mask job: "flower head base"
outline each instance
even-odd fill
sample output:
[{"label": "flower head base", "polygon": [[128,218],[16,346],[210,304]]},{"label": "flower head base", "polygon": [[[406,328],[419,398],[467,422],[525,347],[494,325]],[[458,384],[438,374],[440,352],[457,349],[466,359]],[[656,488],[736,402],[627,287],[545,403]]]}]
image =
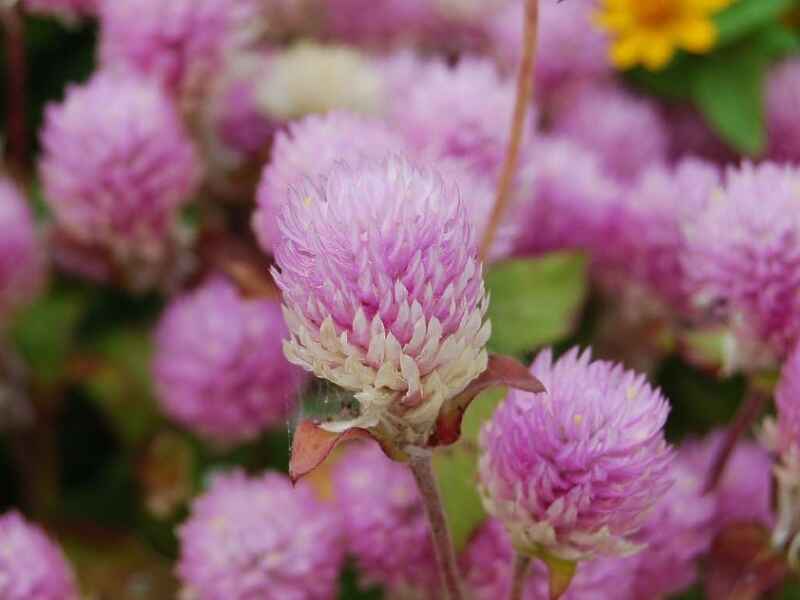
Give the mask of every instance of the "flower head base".
[{"label": "flower head base", "polygon": [[293,487],[286,477],[277,473],[268,473],[256,478],[248,478],[241,470],[215,477],[209,490],[193,503],[190,518],[180,529],[181,555],[177,570],[187,592],[203,599],[248,600],[255,598],[266,600],[327,600],[335,596],[338,575],[343,557],[340,525],[333,511],[315,498],[310,488],[303,486]]},{"label": "flower head base", "polygon": [[275,250],[278,268],[274,276],[284,295],[285,313],[291,336],[284,348],[289,360],[354,393],[359,403],[359,416],[348,422],[327,425],[334,430],[381,427],[399,445],[425,445],[444,403],[464,390],[487,366],[486,344],[491,329],[484,321],[487,302],[472,229],[456,190],[434,173],[395,157],[354,167],[340,165],[316,187],[310,186],[290,201],[279,218],[282,237]]},{"label": "flower head base", "polygon": [[650,387],[643,377],[612,363],[591,360],[591,354],[574,349],[555,362],[550,351],[540,353],[530,370],[544,385],[548,392],[539,394],[511,392],[481,433],[482,454],[479,468],[480,490],[488,512],[502,521],[510,533],[516,550],[528,554],[544,554],[567,560],[584,560],[603,555],[627,555],[641,549],[634,536],[645,521],[648,513],[670,485],[671,452],[662,432],[669,406],[659,391]]},{"label": "flower head base", "polygon": [[613,41],[610,55],[613,62],[618,68],[627,69],[642,63],[648,69],[657,70],[666,66],[679,48],[694,53],[707,53],[717,41],[717,30],[712,18],[715,14],[728,6],[733,0],[603,0],[597,20],[599,26],[610,33]]},{"label": "flower head base", "polygon": [[253,438],[266,427],[282,424],[293,407],[304,378],[302,371],[286,362],[282,354],[281,341],[286,332],[279,304],[272,300],[246,300],[241,298],[233,286],[222,278],[214,278],[193,293],[180,297],[170,305],[160,323],[156,338],[157,351],[154,366],[154,375],[162,407],[172,418],[203,435],[219,441],[234,442]]},{"label": "flower head base", "polygon": [[28,523],[19,513],[11,512],[0,517],[0,597],[4,600],[78,600],[79,594],[73,573],[60,549],[52,542],[40,528]]}]

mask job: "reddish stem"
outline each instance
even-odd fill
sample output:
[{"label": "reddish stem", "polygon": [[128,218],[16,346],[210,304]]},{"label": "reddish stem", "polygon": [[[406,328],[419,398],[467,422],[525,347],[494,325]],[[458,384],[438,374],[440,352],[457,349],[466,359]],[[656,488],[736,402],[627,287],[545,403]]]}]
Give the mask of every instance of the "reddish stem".
[{"label": "reddish stem", "polygon": [[480,255],[484,261],[487,257],[509,201],[513,182],[516,171],[525,128],[526,119],[532,99],[538,31],[539,9],[538,0],[527,0],[523,36],[523,55],[518,74],[516,101],[505,160],[501,172],[494,207],[481,244]]},{"label": "reddish stem", "polygon": [[26,53],[23,21],[19,7],[16,4],[2,8],[2,20],[5,36],[6,70],[6,138],[8,163],[18,177],[23,177],[27,173],[28,159],[26,111],[27,60]]}]

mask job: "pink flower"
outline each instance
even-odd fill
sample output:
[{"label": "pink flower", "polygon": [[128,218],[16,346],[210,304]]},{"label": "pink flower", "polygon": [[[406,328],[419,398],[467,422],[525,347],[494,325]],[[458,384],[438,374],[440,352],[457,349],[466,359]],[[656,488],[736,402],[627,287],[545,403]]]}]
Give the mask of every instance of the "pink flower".
[{"label": "pink flower", "polygon": [[308,486],[293,487],[286,476],[276,473],[269,473],[250,479],[241,470],[216,476],[206,493],[194,501],[189,519],[177,532],[181,543],[181,553],[177,571],[188,593],[201,600],[327,600],[334,598],[343,557],[340,524],[331,508],[318,501]]},{"label": "pink flower", "polygon": [[769,154],[771,158],[781,161],[800,161],[800,121],[798,117],[797,108],[800,103],[800,60],[792,59],[784,62],[773,69],[770,74],[767,85],[767,97],[766,102],[767,122],[769,141]]},{"label": "pink flower", "polygon": [[540,353],[530,370],[543,384],[548,392],[537,394],[512,391],[481,432],[480,490],[489,513],[502,521],[511,534],[514,547],[527,554],[545,553],[567,560],[585,560],[604,555],[628,555],[641,549],[635,537],[651,510],[671,484],[670,468],[672,453],[662,434],[669,407],[662,394],[647,383],[644,377],[612,363],[591,360],[591,352],[574,349],[555,362],[550,351]]},{"label": "pink flower", "polygon": [[780,380],[776,390],[775,397],[777,412],[777,431],[776,449],[784,454],[794,453],[800,458],[800,346],[797,346],[782,367]]},{"label": "pink flower", "polygon": [[268,300],[246,300],[240,297],[234,287],[223,278],[215,277],[200,288],[173,301],[162,318],[156,334],[156,354],[153,368],[160,403],[165,412],[177,421],[200,434],[220,441],[235,442],[253,438],[266,428],[282,425],[294,406],[304,379],[302,371],[287,362],[282,354],[282,340],[287,333],[278,302]]},{"label": "pink flower", "polygon": [[18,512],[10,512],[0,516],[0,597],[4,600],[78,600],[79,593],[72,570],[61,551],[38,526],[28,523]]},{"label": "pink flower", "polygon": [[284,348],[289,360],[350,391],[359,403],[357,418],[325,426],[340,431],[351,426],[379,427],[399,445],[425,445],[443,404],[462,390],[487,367],[486,345],[491,327],[483,321],[487,305],[473,230],[455,188],[433,172],[397,157],[352,167],[339,166],[317,185],[305,186],[287,204],[279,219],[282,236],[275,249],[277,282],[282,291],[290,337]]},{"label": "pink flower", "polygon": [[430,0],[323,0],[326,10],[326,27],[333,36],[352,43],[368,43],[382,45],[392,44],[402,40],[410,41],[419,37],[420,33],[429,27],[433,16]]}]

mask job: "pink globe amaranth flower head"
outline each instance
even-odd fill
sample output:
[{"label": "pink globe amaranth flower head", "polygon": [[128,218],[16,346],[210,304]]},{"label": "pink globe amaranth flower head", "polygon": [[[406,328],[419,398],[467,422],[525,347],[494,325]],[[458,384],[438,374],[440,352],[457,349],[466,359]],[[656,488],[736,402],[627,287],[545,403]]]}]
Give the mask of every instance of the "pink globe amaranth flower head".
[{"label": "pink globe amaranth flower head", "polygon": [[[466,161],[478,172],[495,178],[504,157],[515,100],[515,86],[512,79],[502,77],[490,59],[478,58],[465,58],[453,67],[440,60],[419,61],[412,84],[405,92],[392,99],[391,120],[406,138],[414,149],[434,159],[448,158]],[[535,116],[531,116],[528,125],[531,134]]]},{"label": "pink globe amaranth flower head", "polygon": [[710,547],[714,533],[713,524],[716,513],[717,501],[713,494],[704,494],[706,471],[685,457],[679,451],[672,467],[673,486],[659,500],[642,528],[636,535],[636,540],[646,546],[636,557],[638,561],[635,579],[635,598],[641,599],[666,597],[682,591],[692,585],[698,578],[697,566],[698,560]]},{"label": "pink globe amaranth flower head", "polygon": [[56,17],[69,24],[76,23],[80,18],[93,17],[97,16],[99,0],[23,0],[23,5],[26,10],[32,13]]},{"label": "pink globe amaranth flower head", "polygon": [[685,267],[696,301],[702,305],[721,306],[744,347],[755,345],[768,351],[758,353],[762,358],[771,352],[777,358],[786,356],[800,335],[800,295],[796,292],[800,287],[800,213],[797,209],[800,198],[800,169],[767,162],[757,166],[746,164],[739,168],[728,171],[723,192],[716,194],[703,213],[686,226],[688,243],[685,259]]},{"label": "pink globe amaranth flower head", "polygon": [[595,152],[614,175],[623,179],[633,178],[644,168],[666,160],[669,140],[667,127],[660,112],[652,100],[634,95],[618,85],[603,82],[597,84],[579,83],[564,92],[554,113],[553,128],[555,133],[569,137]]},{"label": "pink globe amaranth flower head", "polygon": [[645,170],[635,183],[625,192],[623,211],[627,225],[619,230],[624,240],[620,245],[628,249],[619,266],[627,273],[633,283],[643,286],[670,307],[684,313],[691,312],[692,302],[683,259],[687,246],[685,227],[712,202],[712,198],[721,192],[722,179],[719,167],[698,159],[685,158],[672,167],[658,165]]},{"label": "pink globe amaranth flower head", "polygon": [[[750,439],[743,439],[738,442],[732,454],[713,494],[716,504],[713,527],[715,533],[732,523],[755,522],[771,527],[775,519],[771,497],[773,462],[768,451]],[[701,439],[691,439],[683,443],[680,450],[680,455],[693,464],[696,471],[708,474],[717,453],[725,441],[726,430],[717,430]]]},{"label": "pink globe amaranth flower head", "polygon": [[797,108],[800,104],[800,59],[790,59],[777,66],[770,72],[767,84],[766,109],[768,136],[768,155],[775,160],[796,162],[800,160],[800,120],[797,113]]},{"label": "pink globe amaranth flower head", "polygon": [[415,42],[430,26],[434,17],[430,0],[323,0],[326,30],[334,37],[351,43],[377,45],[381,46],[394,45],[400,42]]},{"label": "pink globe amaranth flower head", "polygon": [[567,138],[545,137],[537,140],[524,149],[514,191],[514,203],[510,211],[518,225],[518,234],[514,242],[514,253],[518,255],[537,255],[556,250],[581,249],[598,254],[606,254],[610,240],[619,239],[611,234],[618,221],[619,208],[623,191],[620,185],[605,173],[598,159],[593,153]]},{"label": "pink globe amaranth flower head", "polygon": [[268,253],[272,252],[280,233],[278,227],[278,216],[283,206],[288,202],[294,188],[301,187],[307,180],[315,181],[329,172],[339,163],[357,164],[365,158],[379,159],[391,154],[403,153],[406,148],[404,140],[392,131],[381,121],[345,112],[332,112],[324,115],[311,115],[301,120],[289,124],[287,130],[278,133],[273,146],[271,161],[265,166],[257,193],[257,209],[253,218],[253,226],[262,248]]},{"label": "pink globe amaranth flower head", "polygon": [[252,14],[247,0],[115,0],[103,2],[100,10],[101,24],[100,53],[102,64],[126,67],[160,82],[173,92],[192,90],[217,68],[236,27],[242,24],[237,17]]},{"label": "pink globe amaranth flower head", "polygon": [[45,275],[45,263],[44,250],[38,238],[33,218],[25,198],[12,181],[4,177],[0,177],[0,321],[4,320],[17,308],[35,295],[43,286]]},{"label": "pink globe amaranth flower head", "polygon": [[381,429],[397,445],[426,445],[443,404],[459,393],[488,366],[485,346],[490,333],[489,321],[484,323],[487,303],[473,229],[455,187],[435,173],[397,156],[352,167],[340,165],[316,186],[310,186],[289,201],[280,216],[281,239],[275,249],[277,282],[283,293],[286,319],[291,335],[284,348],[289,360],[354,393],[360,407],[359,416],[351,422],[325,425],[337,431],[352,426]]},{"label": "pink globe amaranth flower head", "polygon": [[63,102],[48,107],[41,139],[44,151],[40,166],[46,201],[54,213],[57,225],[81,241],[109,247],[122,256],[130,254],[156,254],[173,229],[177,210],[191,198],[199,183],[202,168],[192,144],[171,102],[156,85],[138,77],[115,72],[100,72],[85,85],[70,87]]},{"label": "pink globe amaranth flower head", "polygon": [[777,413],[777,419],[773,441],[774,449],[784,455],[788,456],[793,454],[796,458],[800,458],[800,344],[792,352],[782,367],[780,379],[775,394],[775,398]]},{"label": "pink globe amaranth flower head", "polygon": [[355,559],[365,585],[380,584],[391,594],[415,593],[421,596],[435,598],[439,580],[430,532],[430,528],[416,484],[408,468],[387,458],[376,444],[367,442],[348,448],[334,470],[334,492],[338,510],[343,522],[348,551]]},{"label": "pink globe amaranth flower head", "polygon": [[233,285],[217,275],[196,290],[179,297],[170,304],[162,318],[156,333],[156,352],[153,368],[160,404],[167,414],[190,429],[210,438],[225,442],[235,442],[253,438],[267,427],[282,425],[294,406],[305,376],[302,370],[288,363],[282,353],[282,340],[287,334],[279,303],[272,300],[244,300]]},{"label": "pink globe amaranth flower head", "polygon": [[[592,13],[595,8],[594,0],[577,0],[561,3],[548,1],[540,2],[539,15],[539,35],[537,53],[535,91],[547,99],[570,81],[604,79],[611,75],[612,71],[608,58],[608,40],[592,23]],[[524,0],[514,0],[510,5],[488,20],[486,26],[488,38],[500,62],[508,68],[516,67],[522,58],[522,31],[524,19]]]},{"label": "pink globe amaranth flower head", "polygon": [[539,354],[530,370],[543,384],[548,392],[537,394],[512,391],[483,428],[480,439],[479,486],[487,511],[505,524],[518,551],[528,554],[545,554],[567,560],[585,560],[604,555],[627,555],[641,549],[634,537],[652,509],[671,484],[670,466],[673,454],[664,439],[663,428],[669,409],[666,399],[640,375],[609,362],[591,360],[591,351],[580,352],[576,347],[556,361],[549,350]]},{"label": "pink globe amaranth flower head", "polygon": [[[473,536],[460,558],[461,570],[464,575],[466,586],[473,600],[497,600],[509,597],[514,552],[509,535],[498,520],[489,518]],[[576,574],[562,600],[634,600],[632,593],[638,561],[636,557],[621,558],[602,558],[580,563],[577,568]],[[523,600],[550,600],[547,570],[542,562],[535,561],[531,568],[523,592]]]},{"label": "pink globe amaranth flower head", "polygon": [[187,592],[202,600],[329,600],[335,596],[343,555],[341,525],[332,507],[317,500],[310,487],[300,485],[294,488],[286,476],[272,471],[254,478],[239,470],[216,476],[207,491],[193,502],[189,519],[177,530],[181,548],[177,573]]},{"label": "pink globe amaranth flower head", "polygon": [[73,572],[59,547],[51,541],[42,529],[26,521],[19,513],[13,511],[0,516],[0,597],[4,600],[79,600],[79,593]]}]

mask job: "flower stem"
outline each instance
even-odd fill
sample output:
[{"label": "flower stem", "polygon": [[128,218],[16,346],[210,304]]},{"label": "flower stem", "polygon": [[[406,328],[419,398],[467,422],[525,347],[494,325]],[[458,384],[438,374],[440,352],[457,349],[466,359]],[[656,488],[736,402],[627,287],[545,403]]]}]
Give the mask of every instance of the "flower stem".
[{"label": "flower stem", "polygon": [[754,390],[749,395],[738,411],[733,424],[726,433],[722,446],[717,451],[708,473],[705,488],[705,493],[710,493],[716,488],[724,474],[726,466],[740,437],[753,425],[761,413],[770,396],[759,390]]},{"label": "flower stem", "polygon": [[531,558],[518,553],[517,553],[514,560],[512,576],[512,587],[510,593],[510,600],[522,600],[526,580],[531,564]]},{"label": "flower stem", "polygon": [[502,167],[492,214],[481,244],[480,255],[484,261],[487,257],[509,201],[511,189],[519,158],[527,114],[530,107],[533,90],[536,51],[538,36],[539,7],[538,0],[526,0],[526,7],[523,36],[523,55],[519,70],[518,77],[515,109],[512,119],[510,137],[504,163]]},{"label": "flower stem", "polygon": [[410,454],[409,466],[418,486],[431,527],[431,533],[439,569],[445,593],[443,597],[447,600],[463,600],[464,596],[462,591],[454,547],[432,465],[431,453],[427,451],[416,451]]},{"label": "flower stem", "polygon": [[13,169],[15,175],[22,177],[26,175],[28,165],[26,115],[26,96],[27,64],[23,23],[17,2],[0,8],[0,17],[4,31],[6,62],[6,137],[8,165]]}]

